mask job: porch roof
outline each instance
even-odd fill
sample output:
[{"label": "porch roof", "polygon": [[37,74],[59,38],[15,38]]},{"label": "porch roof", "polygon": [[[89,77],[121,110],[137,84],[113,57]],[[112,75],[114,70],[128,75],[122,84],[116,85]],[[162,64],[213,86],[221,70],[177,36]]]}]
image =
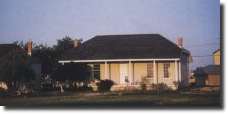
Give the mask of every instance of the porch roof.
[{"label": "porch roof", "polygon": [[165,58],[161,59],[113,59],[99,60],[62,60],[58,62],[61,63],[69,63],[73,62],[78,63],[89,63],[104,62],[139,62],[154,61],[178,61],[181,59],[179,58],[168,58],[164,59]]}]

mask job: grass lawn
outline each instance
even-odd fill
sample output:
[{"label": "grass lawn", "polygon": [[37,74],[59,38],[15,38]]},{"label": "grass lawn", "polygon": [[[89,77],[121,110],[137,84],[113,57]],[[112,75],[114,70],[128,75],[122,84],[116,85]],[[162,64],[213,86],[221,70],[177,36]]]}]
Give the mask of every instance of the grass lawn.
[{"label": "grass lawn", "polygon": [[208,93],[194,94],[186,93],[186,94],[174,92],[168,93],[163,93],[159,94],[147,92],[148,93],[121,93],[123,94],[115,93],[102,94],[94,93],[83,93],[79,94],[77,93],[73,93],[69,95],[56,96],[22,97],[10,97],[0,98],[0,104],[3,105],[7,106],[6,108],[17,108],[24,107],[22,108],[30,107],[35,108],[40,107],[38,108],[61,107],[65,107],[84,108],[82,107],[89,108],[96,108],[94,107],[103,108],[131,108],[135,107],[142,108],[168,107],[175,108],[202,108],[206,107],[221,108],[221,99],[219,93]]}]

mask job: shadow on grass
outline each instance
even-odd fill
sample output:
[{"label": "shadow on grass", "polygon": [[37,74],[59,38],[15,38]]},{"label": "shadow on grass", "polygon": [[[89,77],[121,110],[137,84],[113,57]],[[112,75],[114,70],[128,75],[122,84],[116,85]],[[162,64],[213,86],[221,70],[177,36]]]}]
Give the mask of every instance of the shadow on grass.
[{"label": "shadow on grass", "polygon": [[19,98],[15,100],[19,101],[11,100],[15,103],[6,105],[5,109],[8,110],[56,110],[75,109],[79,110],[80,109],[84,110],[93,109],[91,110],[98,109],[135,109],[219,109],[223,109],[222,102],[221,103],[220,93],[193,94],[181,94],[176,92],[172,93],[168,92],[169,93],[161,93],[159,94],[147,92],[142,94],[137,93],[137,94],[132,93],[112,94],[114,93],[103,95],[86,96],[84,95],[62,96],[37,97]]}]

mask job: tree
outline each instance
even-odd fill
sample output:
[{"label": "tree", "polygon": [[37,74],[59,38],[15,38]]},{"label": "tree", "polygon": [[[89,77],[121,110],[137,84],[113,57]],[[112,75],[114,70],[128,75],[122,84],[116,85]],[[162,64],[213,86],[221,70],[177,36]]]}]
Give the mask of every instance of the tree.
[{"label": "tree", "polygon": [[16,41],[12,43],[23,49],[26,49],[26,44],[22,41]]},{"label": "tree", "polygon": [[31,67],[30,58],[24,51],[19,49],[16,49],[8,53],[2,57],[0,59],[0,80],[7,82],[9,85],[10,87],[10,83],[13,82],[22,82],[22,83],[31,81],[31,80],[35,79],[35,74]]},{"label": "tree", "polygon": [[[68,36],[66,36],[61,39],[58,39],[57,41],[57,45],[55,45],[52,47],[48,47],[47,45],[39,44],[33,44],[32,56],[33,60],[34,58],[38,59],[41,63],[42,67],[42,74],[44,75],[53,74],[53,72],[59,68],[59,65],[58,60],[60,60],[65,51],[70,49],[74,47],[74,43],[72,38]],[[13,43],[26,50],[26,44],[22,41],[17,41]]]},{"label": "tree", "polygon": [[38,58],[40,60],[42,67],[42,73],[45,74],[51,74],[56,68],[58,64],[58,55],[57,53],[53,48],[45,46],[41,44],[39,45],[34,46],[32,56],[34,58]]},{"label": "tree", "polygon": [[90,72],[91,68],[85,64],[73,63],[68,63],[70,64],[66,64],[58,67],[58,68],[51,76],[51,78],[59,81],[71,80],[72,81],[85,81],[90,79]]},{"label": "tree", "polygon": [[73,41],[71,37],[67,36],[66,36],[61,39],[58,39],[57,41],[57,45],[55,45],[52,47],[48,47],[42,44],[41,44],[34,46],[33,51],[32,57],[39,58],[42,64],[42,73],[45,75],[53,73],[58,67],[59,66],[58,61],[62,56],[65,51],[70,49],[73,48]]},{"label": "tree", "polygon": [[61,57],[61,53],[62,55],[64,51],[70,49],[74,47],[73,40],[71,37],[67,36],[63,37],[65,38],[59,39],[57,41],[57,45],[56,45],[53,47],[55,50],[56,51],[60,54]]}]

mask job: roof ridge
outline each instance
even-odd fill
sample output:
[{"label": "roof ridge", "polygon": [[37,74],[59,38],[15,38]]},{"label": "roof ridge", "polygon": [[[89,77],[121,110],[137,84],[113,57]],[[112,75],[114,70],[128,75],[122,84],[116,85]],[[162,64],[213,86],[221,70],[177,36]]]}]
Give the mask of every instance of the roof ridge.
[{"label": "roof ridge", "polygon": [[142,33],[134,33],[136,34],[132,33],[134,34],[114,34],[100,35],[93,36],[96,37],[111,36],[136,36],[149,35],[157,35],[162,36],[160,34],[156,33],[144,33],[146,34]]},{"label": "roof ridge", "polygon": [[4,44],[0,44],[1,45],[16,45],[13,43],[7,43],[9,44],[5,43]]}]

